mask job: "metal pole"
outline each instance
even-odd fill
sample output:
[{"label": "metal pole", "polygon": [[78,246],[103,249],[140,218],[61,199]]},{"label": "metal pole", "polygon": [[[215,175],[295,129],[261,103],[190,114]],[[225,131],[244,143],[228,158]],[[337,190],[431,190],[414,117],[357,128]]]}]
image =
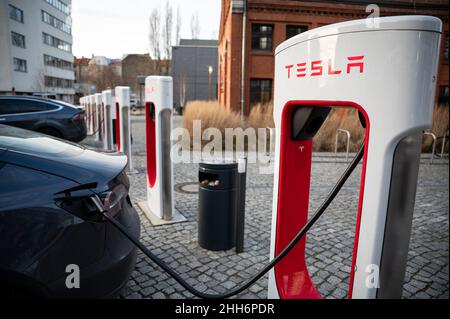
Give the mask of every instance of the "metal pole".
[{"label": "metal pole", "polygon": [[122,107],[121,116],[121,121],[122,127],[121,129],[123,133],[122,145],[123,145],[122,149],[124,153],[128,158],[127,172],[129,173],[133,171],[132,161],[131,154],[132,156],[131,149],[131,124],[130,111],[130,107],[126,106]]},{"label": "metal pole", "polygon": [[124,153],[128,158],[127,173],[135,173],[133,169],[132,160],[131,137],[132,129],[131,125],[130,104],[130,87],[116,87],[116,101],[119,107],[119,113],[117,116],[119,120],[120,126],[120,152]]},{"label": "metal pole", "polygon": [[432,152],[430,162],[430,164],[433,164],[434,160],[434,156],[436,148],[436,139],[437,141],[436,135],[430,132],[424,132],[424,135],[429,136],[431,136],[433,140],[432,148]]},{"label": "metal pole", "polygon": [[208,100],[211,101],[212,91],[211,89],[212,75],[213,74],[209,73],[209,95]]},{"label": "metal pole", "polygon": [[245,225],[245,217],[246,195],[247,163],[247,157],[245,156],[238,160],[238,196],[236,218],[236,253],[240,253],[244,252],[244,247]]},{"label": "metal pole", "polygon": [[447,134],[444,134],[442,144],[441,152],[440,157],[443,158],[445,150],[446,140],[449,134],[447,131]]},{"label": "metal pole", "polygon": [[161,156],[160,160],[162,161],[162,190],[163,210],[162,214],[165,221],[172,221],[173,217],[173,196],[172,198],[173,188],[172,183],[173,179],[172,162],[170,154],[171,152],[171,141],[170,137],[172,128],[172,109],[164,109],[158,116],[156,120],[160,122],[161,126],[160,130],[161,134]]},{"label": "metal pole", "polygon": [[245,116],[245,96],[246,74],[246,38],[247,4],[247,0],[243,0],[243,8],[242,31],[242,42],[241,73],[241,119],[243,120]]},{"label": "metal pole", "polygon": [[266,154],[267,156],[271,155],[271,154],[274,149],[275,139],[275,129],[270,127],[266,127],[266,132],[269,131],[269,142],[267,142],[267,135],[266,138]]},{"label": "metal pole", "polygon": [[109,104],[105,106],[105,124],[106,134],[105,132],[106,137],[104,143],[105,149],[109,151],[113,150],[113,129],[111,117],[111,108],[112,108],[110,104]]},{"label": "metal pole", "polygon": [[351,133],[347,130],[342,129],[338,129],[336,134],[335,145],[335,153],[337,153],[338,149],[338,142],[339,134],[342,133],[346,134],[347,138],[346,153],[346,161],[348,161],[350,149],[350,147]]}]

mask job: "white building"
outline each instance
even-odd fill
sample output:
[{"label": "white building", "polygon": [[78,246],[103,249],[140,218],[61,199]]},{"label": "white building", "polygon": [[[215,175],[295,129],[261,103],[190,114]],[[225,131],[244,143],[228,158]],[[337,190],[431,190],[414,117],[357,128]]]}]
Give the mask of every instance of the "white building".
[{"label": "white building", "polygon": [[18,94],[28,94],[41,93],[55,95],[57,99],[73,102],[75,91],[73,87],[75,77],[73,65],[74,58],[72,52],[71,15],[71,0],[0,0],[0,94],[10,94],[14,91]]}]

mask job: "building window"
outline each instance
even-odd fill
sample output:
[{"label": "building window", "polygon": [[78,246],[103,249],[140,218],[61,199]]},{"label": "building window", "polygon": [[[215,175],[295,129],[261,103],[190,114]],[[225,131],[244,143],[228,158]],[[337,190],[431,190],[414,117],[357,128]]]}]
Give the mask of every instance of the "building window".
[{"label": "building window", "polygon": [[250,82],[250,106],[252,106],[258,104],[266,104],[272,101],[272,79],[251,79]]},{"label": "building window", "polygon": [[59,78],[47,76],[45,76],[44,81],[45,81],[45,85],[46,87],[55,88],[73,88],[73,80],[71,80]]},{"label": "building window", "polygon": [[44,65],[58,68],[62,69],[71,70],[73,69],[73,63],[68,61],[64,60],[48,55],[45,55],[44,53]]},{"label": "building window", "polygon": [[17,58],[13,58],[14,66],[14,71],[19,72],[27,72],[27,61],[22,59]]},{"label": "building window", "polygon": [[447,63],[448,63],[449,59],[449,36],[448,31],[445,35],[444,44],[444,58]]},{"label": "building window", "polygon": [[272,51],[273,45],[273,25],[257,24],[253,24],[252,27],[252,50],[268,51]]},{"label": "building window", "polygon": [[308,30],[308,28],[307,26],[303,26],[287,25],[286,28],[286,40],[291,38]]},{"label": "building window", "polygon": [[17,33],[15,32],[11,32],[12,45],[23,48],[25,48],[25,36]]},{"label": "building window", "polygon": [[71,34],[71,26],[67,24],[46,12],[42,10],[41,13],[42,17],[42,21],[54,27],[55,28],[60,30],[68,34]]},{"label": "building window", "polygon": [[449,86],[440,86],[439,91],[438,102],[438,106],[443,107],[449,107]]},{"label": "building window", "polygon": [[46,33],[43,33],[43,42],[48,45],[59,49],[64,51],[71,52],[72,48],[71,44],[62,40],[52,36]]},{"label": "building window", "polygon": [[16,7],[9,4],[9,14],[10,18],[17,21],[21,23],[24,23],[24,17],[23,10],[20,9]]},{"label": "building window", "polygon": [[70,6],[69,6],[65,3],[59,0],[43,0],[45,1],[52,6],[62,12],[66,14],[66,15],[70,15],[71,9],[70,11]]}]

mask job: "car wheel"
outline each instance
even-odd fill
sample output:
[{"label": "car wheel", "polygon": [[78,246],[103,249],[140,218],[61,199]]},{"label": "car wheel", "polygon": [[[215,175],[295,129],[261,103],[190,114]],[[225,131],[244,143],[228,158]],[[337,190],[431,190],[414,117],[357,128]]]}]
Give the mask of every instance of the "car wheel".
[{"label": "car wheel", "polygon": [[58,138],[62,138],[63,137],[60,131],[57,130],[53,128],[43,128],[39,130],[40,133],[51,136]]}]

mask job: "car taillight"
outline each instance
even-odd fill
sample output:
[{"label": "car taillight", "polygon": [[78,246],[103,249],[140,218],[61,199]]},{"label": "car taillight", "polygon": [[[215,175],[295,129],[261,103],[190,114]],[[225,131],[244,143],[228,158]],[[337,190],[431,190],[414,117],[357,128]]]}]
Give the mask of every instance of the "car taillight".
[{"label": "car taillight", "polygon": [[79,113],[75,115],[74,115],[72,119],[75,121],[82,121],[84,118],[84,114],[85,113],[81,112]]},{"label": "car taillight", "polygon": [[110,191],[103,193],[100,197],[103,202],[104,207],[108,215],[111,217],[115,216],[118,212],[122,210],[122,206],[125,201],[124,200],[128,195],[128,190],[124,185],[120,184],[115,187]]}]

